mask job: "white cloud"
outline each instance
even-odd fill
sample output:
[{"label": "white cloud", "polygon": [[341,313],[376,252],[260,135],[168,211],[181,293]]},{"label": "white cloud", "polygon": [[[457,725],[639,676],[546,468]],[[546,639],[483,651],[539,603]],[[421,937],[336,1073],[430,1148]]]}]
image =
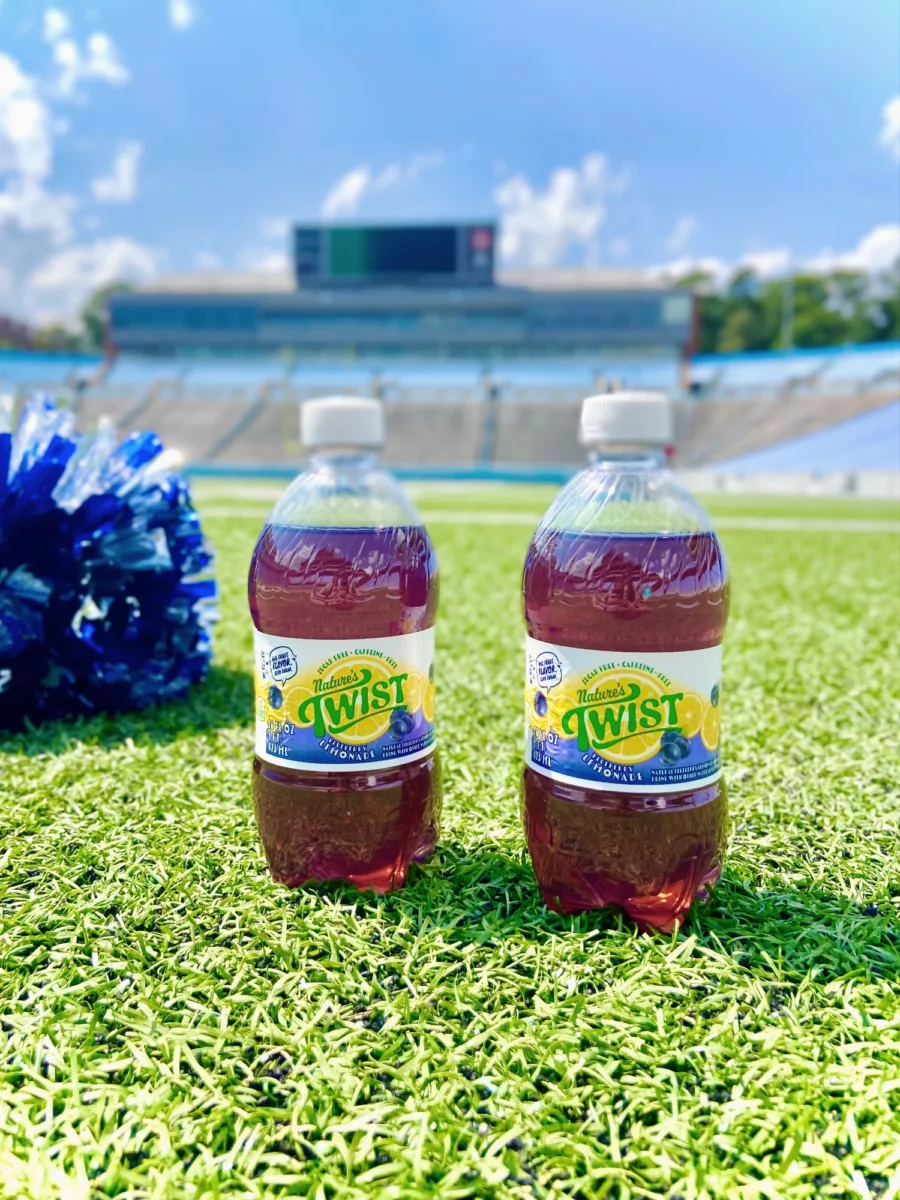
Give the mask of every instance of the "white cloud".
[{"label": "white cloud", "polygon": [[220,256],[214,253],[207,251],[198,251],[195,256],[195,263],[199,270],[216,270],[221,268],[223,264]]},{"label": "white cloud", "polygon": [[405,163],[398,161],[390,162],[375,174],[368,165],[361,164],[342,176],[325,196],[321,206],[321,214],[326,220],[354,214],[368,193],[385,191],[393,187],[413,185],[425,171],[438,169],[447,162],[447,154],[443,151],[432,151],[415,155]]},{"label": "white cloud", "polygon": [[69,98],[76,94],[79,83],[86,80],[99,79],[114,85],[122,85],[130,80],[130,73],[122,62],[117,49],[111,38],[106,33],[96,32],[89,37],[85,49],[81,50],[73,38],[58,38],[53,44],[53,56],[58,69],[55,88],[61,96]]},{"label": "white cloud", "polygon": [[666,241],[666,248],[674,254],[684,250],[689,243],[697,227],[697,219],[691,215],[686,214],[679,216],[671,233]]},{"label": "white cloud", "polygon": [[361,165],[354,168],[339,179],[323,199],[321,206],[321,215],[328,220],[355,213],[372,182],[372,173],[369,165]]},{"label": "white cloud", "polygon": [[381,191],[391,187],[398,183],[402,177],[403,173],[403,165],[399,162],[392,162],[383,168],[374,179],[373,187],[377,191]]},{"label": "white cloud", "polygon": [[587,262],[595,259],[598,252],[598,232],[606,217],[606,196],[624,191],[628,185],[627,172],[612,173],[604,154],[596,153],[586,156],[578,167],[562,167],[552,171],[545,191],[539,191],[521,172],[495,186],[493,197],[500,212],[501,226],[499,254],[505,262],[537,267],[550,267],[572,256]]},{"label": "white cloud", "polygon": [[89,243],[69,246],[51,255],[32,272],[24,285],[29,296],[31,312],[43,321],[69,317],[80,308],[91,293],[99,287],[118,280],[140,282],[150,278],[158,268],[158,255],[150,248],[127,237],[114,237]]},{"label": "white cloud", "polygon": [[49,175],[52,161],[52,148],[53,144],[50,112],[40,97],[34,80],[22,71],[18,63],[7,55],[0,53],[0,172],[24,177],[33,180],[43,180]]},{"label": "white cloud", "polygon": [[0,176],[3,180],[0,195],[0,310],[22,316],[29,315],[22,281],[41,259],[69,241],[73,235],[73,214],[79,203],[73,195],[46,191],[45,183],[52,170],[53,148],[53,130],[52,115],[40,95],[36,84],[11,57],[0,53]]},{"label": "white cloud", "polygon": [[248,271],[266,273],[281,273],[289,269],[289,260],[286,252],[267,246],[248,246],[239,252],[238,261],[241,268]]},{"label": "white cloud", "polygon": [[878,144],[888,150],[896,160],[900,163],[900,93],[886,102],[882,110],[882,123],[878,139]]},{"label": "white cloud", "polygon": [[723,287],[738,271],[751,270],[759,279],[770,279],[785,275],[794,265],[790,250],[784,247],[747,252],[734,260],[728,261],[716,256],[683,256],[662,265],[649,268],[650,274],[659,274],[669,279],[678,279],[690,274],[701,273],[710,277],[716,287]]},{"label": "white cloud", "polygon": [[738,267],[738,263],[728,263],[723,259],[713,256],[692,257],[684,256],[665,263],[649,267],[648,274],[661,276],[669,280],[677,280],[691,274],[698,273],[710,276],[716,287],[724,285]]},{"label": "white cloud", "polygon": [[[283,273],[289,269],[289,257],[287,251],[288,236],[291,226],[291,218],[281,215],[273,215],[262,219],[259,224],[259,235],[264,241],[246,246],[239,251],[237,258],[239,266],[243,269],[254,272],[271,273]],[[205,269],[222,266],[218,260],[215,264],[210,263]],[[202,266],[198,255],[198,266]]]},{"label": "white cloud", "polygon": [[445,164],[448,155],[443,151],[436,151],[427,153],[415,155],[408,163],[403,173],[404,182],[411,183],[415,182],[424,171],[437,169]]},{"label": "white cloud", "polygon": [[43,20],[43,36],[46,41],[53,43],[67,33],[70,27],[70,21],[65,12],[57,8],[49,8],[44,11]]},{"label": "white cloud", "polygon": [[900,258],[900,224],[885,224],[876,227],[862,238],[853,249],[842,253],[837,253],[829,249],[823,251],[804,265],[811,271],[823,273],[838,270],[846,270],[876,273],[894,266]]},{"label": "white cloud", "polygon": [[790,250],[786,247],[775,248],[749,252],[741,256],[736,268],[752,270],[760,279],[769,279],[784,275],[791,268],[792,258]]},{"label": "white cloud", "polygon": [[139,162],[143,152],[143,145],[137,141],[126,141],[120,145],[109,174],[92,179],[91,186],[95,199],[103,203],[127,203],[133,200],[137,193],[137,178]]},{"label": "white cloud", "polygon": [[288,216],[278,215],[264,218],[260,223],[260,233],[263,238],[283,240],[287,237],[291,227],[291,220]]},{"label": "white cloud", "polygon": [[183,31],[190,27],[196,19],[196,11],[192,0],[168,0],[168,12],[170,24],[178,31]]},{"label": "white cloud", "polygon": [[69,194],[48,192],[37,181],[26,179],[19,179],[14,181],[0,193],[0,245],[4,252],[0,254],[0,260],[15,253],[13,248],[3,243],[3,236],[9,237],[14,229],[32,239],[38,234],[50,246],[62,246],[73,237],[72,216],[78,205],[77,198]]},{"label": "white cloud", "polygon": [[[13,58],[0,53],[0,265],[0,311],[35,321],[71,318],[92,289],[117,278],[144,279],[156,269],[157,253],[129,238],[115,237],[82,244],[75,243],[74,216],[80,204],[76,196],[46,188],[53,168],[54,119],[36,83]],[[100,34],[101,42],[89,41],[87,59],[77,58],[79,78],[85,77],[82,68],[87,69],[90,77],[101,77],[110,60],[109,47]],[[53,36],[54,53],[68,42],[60,18],[45,18],[45,29]]]},{"label": "white cloud", "polygon": [[716,286],[722,286],[739,270],[750,269],[761,279],[778,278],[790,272],[804,271],[814,274],[826,274],[839,270],[854,271],[872,275],[888,269],[900,260],[900,225],[885,224],[876,227],[862,237],[853,249],[841,253],[828,249],[809,259],[797,259],[786,246],[749,252],[730,262],[717,257],[683,257],[648,270],[673,280],[700,271],[710,276]]}]

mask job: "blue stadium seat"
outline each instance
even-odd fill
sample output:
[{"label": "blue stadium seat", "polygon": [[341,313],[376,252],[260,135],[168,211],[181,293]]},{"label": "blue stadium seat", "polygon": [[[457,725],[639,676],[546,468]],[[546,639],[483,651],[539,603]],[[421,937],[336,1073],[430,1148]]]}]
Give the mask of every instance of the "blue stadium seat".
[{"label": "blue stadium seat", "polygon": [[92,356],[13,351],[0,351],[0,389],[58,384],[62,384],[75,377],[88,377],[97,371],[103,360]]},{"label": "blue stadium seat", "polygon": [[723,366],[718,385],[724,390],[778,388],[818,373],[826,365],[822,355],[789,354],[775,356],[761,355],[756,358],[742,356]]},{"label": "blue stadium seat", "polygon": [[900,375],[900,346],[893,344],[885,348],[875,348],[863,350],[850,350],[843,354],[831,356],[823,377],[824,386],[837,383],[864,385],[874,381],[879,377],[894,374],[895,381]]},{"label": "blue stadium seat", "polygon": [[833,387],[842,390],[868,385],[893,375],[895,381],[900,372],[900,343],[891,343],[803,350],[785,353],[769,352],[695,356],[691,363],[691,379],[694,386],[713,395],[727,396],[783,389],[789,385],[824,392]]},{"label": "blue stadium seat", "polygon": [[266,382],[272,382],[286,379],[287,367],[276,359],[246,360],[233,360],[223,357],[189,364],[183,369],[183,379],[186,386],[241,388],[255,388]]},{"label": "blue stadium seat", "polygon": [[833,470],[900,469],[900,401],[891,403],[825,429],[717,464],[716,469],[724,472],[741,474],[754,472],[795,471],[825,472]]},{"label": "blue stadium seat", "polygon": [[114,362],[104,381],[107,385],[150,385],[159,380],[171,380],[179,377],[182,367],[177,360],[169,359],[130,357],[119,356]]},{"label": "blue stadium seat", "polygon": [[[364,389],[373,375],[374,368],[340,364],[331,365],[325,362],[297,364],[290,370],[290,382],[296,386],[304,388],[311,387],[320,387],[335,391],[345,388]],[[381,373],[386,376],[390,376],[392,368],[386,365]]]}]

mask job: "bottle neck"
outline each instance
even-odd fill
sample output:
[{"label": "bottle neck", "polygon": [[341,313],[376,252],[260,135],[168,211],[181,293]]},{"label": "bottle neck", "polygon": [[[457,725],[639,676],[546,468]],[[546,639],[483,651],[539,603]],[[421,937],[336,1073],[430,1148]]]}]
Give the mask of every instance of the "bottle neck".
[{"label": "bottle neck", "polygon": [[667,465],[663,447],[633,446],[612,446],[606,445],[591,445],[587,446],[589,462],[592,466],[611,471],[622,471],[633,472],[662,470]]},{"label": "bottle neck", "polygon": [[312,470],[326,470],[341,474],[371,470],[378,466],[380,458],[380,450],[369,447],[323,446],[310,451],[309,465]]}]

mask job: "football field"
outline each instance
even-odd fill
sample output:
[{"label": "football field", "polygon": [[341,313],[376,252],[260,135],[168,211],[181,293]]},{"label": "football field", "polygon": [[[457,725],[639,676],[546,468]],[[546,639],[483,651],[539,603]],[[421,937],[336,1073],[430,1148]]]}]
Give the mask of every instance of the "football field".
[{"label": "football field", "polygon": [[900,1197],[900,526],[897,505],[859,500],[711,499],[732,572],[732,608],[724,655],[723,752],[733,821],[725,873],[712,899],[673,937],[642,937],[614,911],[566,918],[545,910],[534,883],[517,813],[523,730],[520,574],[527,543],[553,488],[419,485],[412,489],[436,543],[442,572],[437,667],[438,731],[445,776],[444,827],[436,856],[399,893],[379,898],[338,885],[287,892],[269,881],[248,800],[253,738],[250,627],[245,588],[251,550],[279,486],[264,482],[199,481],[194,492],[215,550],[223,603],[211,676],[186,702],[146,713],[57,724],[0,740],[3,785],[0,848],[0,1195],[11,1200],[210,1197],[409,1198],[711,1198]]}]

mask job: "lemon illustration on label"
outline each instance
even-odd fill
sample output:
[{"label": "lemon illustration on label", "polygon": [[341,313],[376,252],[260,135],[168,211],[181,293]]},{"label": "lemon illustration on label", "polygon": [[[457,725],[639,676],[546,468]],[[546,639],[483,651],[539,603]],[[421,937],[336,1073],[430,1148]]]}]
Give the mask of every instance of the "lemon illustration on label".
[{"label": "lemon illustration on label", "polygon": [[405,706],[409,712],[413,713],[422,707],[427,686],[427,681],[424,676],[416,672],[411,672],[404,684],[404,692]]},{"label": "lemon illustration on label", "polygon": [[681,726],[681,732],[684,737],[690,740],[700,733],[704,715],[704,704],[701,698],[695,693],[687,693],[677,706],[678,716]]},{"label": "lemon illustration on label", "polygon": [[720,709],[711,704],[706,707],[700,732],[702,741],[707,750],[712,751],[718,748],[720,735]]},{"label": "lemon illustration on label", "polygon": [[548,708],[548,719],[552,728],[563,738],[569,740],[576,736],[574,731],[570,732],[563,728],[565,714],[578,704],[577,695],[564,692],[560,692],[549,701]]},{"label": "lemon illustration on label", "polygon": [[426,688],[422,704],[422,709],[424,718],[429,724],[434,722],[435,717],[436,697],[435,685],[429,681]]}]

